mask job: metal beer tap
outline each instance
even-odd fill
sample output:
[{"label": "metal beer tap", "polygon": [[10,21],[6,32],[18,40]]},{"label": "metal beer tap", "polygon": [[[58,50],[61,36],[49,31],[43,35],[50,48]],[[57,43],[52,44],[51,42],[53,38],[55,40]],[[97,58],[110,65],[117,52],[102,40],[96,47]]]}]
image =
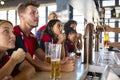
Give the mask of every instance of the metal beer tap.
[{"label": "metal beer tap", "polygon": [[86,26],[84,38],[84,63],[87,63],[92,64],[92,58],[93,50],[92,52],[93,46],[93,35],[94,25],[92,23],[88,23]]}]

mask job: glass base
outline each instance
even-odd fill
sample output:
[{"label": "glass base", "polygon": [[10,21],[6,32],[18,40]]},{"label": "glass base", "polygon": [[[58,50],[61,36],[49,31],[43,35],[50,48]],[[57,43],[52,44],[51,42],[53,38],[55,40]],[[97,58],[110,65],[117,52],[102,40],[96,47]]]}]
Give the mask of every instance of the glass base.
[{"label": "glass base", "polygon": [[61,78],[51,78],[51,80],[61,80]]}]

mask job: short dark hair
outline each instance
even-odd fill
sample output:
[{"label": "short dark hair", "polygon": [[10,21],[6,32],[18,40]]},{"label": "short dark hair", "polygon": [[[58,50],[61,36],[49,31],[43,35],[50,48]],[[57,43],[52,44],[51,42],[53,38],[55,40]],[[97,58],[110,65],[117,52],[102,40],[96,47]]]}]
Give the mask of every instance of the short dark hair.
[{"label": "short dark hair", "polygon": [[25,0],[25,1],[19,4],[17,8],[18,12],[18,14],[23,13],[28,6],[30,6],[30,5],[38,8],[40,5],[40,3],[35,0]]}]

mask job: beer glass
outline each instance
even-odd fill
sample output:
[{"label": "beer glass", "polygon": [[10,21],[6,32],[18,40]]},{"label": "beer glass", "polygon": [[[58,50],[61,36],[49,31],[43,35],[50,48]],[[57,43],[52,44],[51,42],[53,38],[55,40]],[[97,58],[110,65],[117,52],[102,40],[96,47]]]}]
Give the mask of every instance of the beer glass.
[{"label": "beer glass", "polygon": [[109,36],[108,32],[104,32],[104,47],[107,48],[109,47],[109,43],[108,45],[109,40]]},{"label": "beer glass", "polygon": [[61,76],[60,71],[60,61],[61,53],[61,49],[62,45],[60,44],[51,44],[50,49],[51,47],[51,69],[50,76],[52,80],[59,80]]},{"label": "beer glass", "polygon": [[51,58],[50,45],[52,43],[49,42],[45,42],[45,60],[49,63],[51,63]]}]

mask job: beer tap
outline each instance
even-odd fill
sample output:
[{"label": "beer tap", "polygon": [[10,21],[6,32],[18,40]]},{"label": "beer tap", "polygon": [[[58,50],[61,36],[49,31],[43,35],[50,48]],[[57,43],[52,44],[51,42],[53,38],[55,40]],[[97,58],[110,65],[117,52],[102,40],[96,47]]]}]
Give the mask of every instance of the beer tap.
[{"label": "beer tap", "polygon": [[95,34],[95,52],[99,52],[99,48],[100,36],[100,32],[98,24],[96,27]]},{"label": "beer tap", "polygon": [[92,64],[93,62],[92,63],[92,59],[93,49],[92,51],[93,47],[93,35],[94,25],[92,23],[88,23],[86,26],[84,38],[84,62],[82,63],[87,63]]},{"label": "beer tap", "polygon": [[98,20],[97,19],[97,23],[95,31],[95,52],[99,52],[99,48],[100,36],[101,32],[105,31],[104,30],[104,28],[98,24]]}]

